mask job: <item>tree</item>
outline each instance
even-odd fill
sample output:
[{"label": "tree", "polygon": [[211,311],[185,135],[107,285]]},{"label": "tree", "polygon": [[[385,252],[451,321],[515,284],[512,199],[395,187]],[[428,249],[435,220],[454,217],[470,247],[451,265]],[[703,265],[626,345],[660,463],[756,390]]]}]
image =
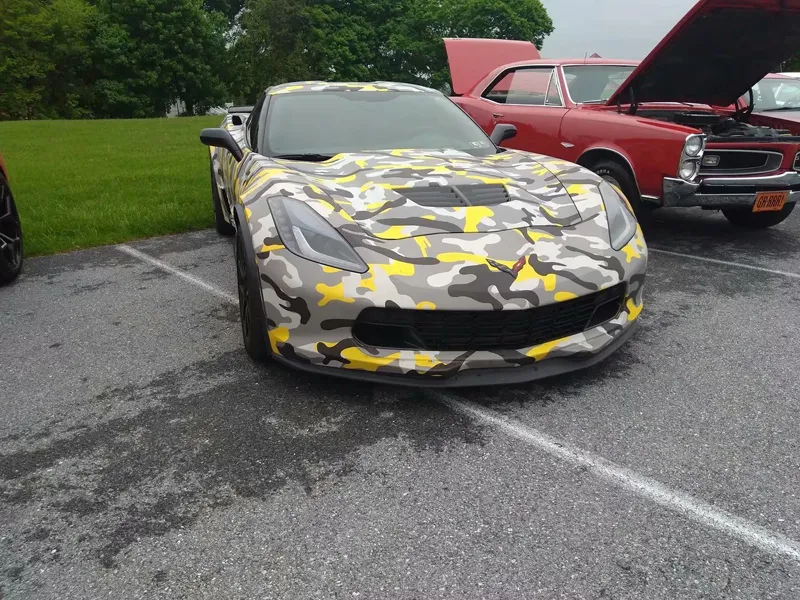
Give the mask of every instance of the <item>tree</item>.
[{"label": "tree", "polygon": [[792,72],[796,72],[800,71],[800,53],[791,58],[790,60],[783,64],[783,71]]},{"label": "tree", "polygon": [[204,11],[201,0],[105,0],[95,28],[93,59],[95,69],[93,110],[98,115],[116,117],[140,117],[163,116],[170,105],[180,98],[185,102],[189,114],[224,100],[225,88],[221,77],[226,53],[224,34],[227,22],[221,15]]},{"label": "tree", "polygon": [[449,79],[442,37],[486,37],[530,40],[541,48],[545,37],[553,31],[553,25],[540,0],[247,0],[241,22],[243,33],[235,42],[233,49],[236,77],[230,87],[240,93],[236,101],[253,101],[260,90],[269,85],[285,81],[313,79],[365,80],[382,79],[418,83],[442,87]]},{"label": "tree", "polygon": [[86,105],[90,90],[86,80],[86,70],[89,63],[89,25],[95,10],[84,0],[0,0],[0,79],[3,89],[0,99],[0,119],[43,118],[73,118],[87,116]]}]

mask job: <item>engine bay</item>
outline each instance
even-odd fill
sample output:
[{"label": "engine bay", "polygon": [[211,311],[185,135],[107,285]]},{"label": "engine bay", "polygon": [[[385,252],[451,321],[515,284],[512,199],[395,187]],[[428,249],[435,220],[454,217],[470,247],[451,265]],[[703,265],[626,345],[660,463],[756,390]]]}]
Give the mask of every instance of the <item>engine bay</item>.
[{"label": "engine bay", "polygon": [[695,128],[706,134],[710,141],[719,141],[745,138],[752,141],[797,141],[798,137],[793,135],[789,129],[778,129],[766,126],[753,125],[745,121],[749,114],[739,113],[733,116],[717,114],[713,112],[697,112],[654,110],[639,110],[637,115],[657,120],[666,121]]}]

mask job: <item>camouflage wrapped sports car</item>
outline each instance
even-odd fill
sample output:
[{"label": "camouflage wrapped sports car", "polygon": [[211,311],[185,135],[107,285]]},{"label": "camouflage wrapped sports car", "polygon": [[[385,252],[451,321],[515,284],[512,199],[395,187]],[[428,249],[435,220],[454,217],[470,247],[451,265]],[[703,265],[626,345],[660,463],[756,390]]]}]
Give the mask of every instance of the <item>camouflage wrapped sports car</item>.
[{"label": "camouflage wrapped sports car", "polygon": [[499,142],[516,134],[513,126],[500,125],[490,137],[444,95],[431,89],[406,84],[301,82],[269,88],[252,108],[231,109],[220,128],[202,130],[201,141],[211,147],[211,183],[218,231],[234,235],[243,340],[250,357],[261,361],[269,356],[289,365],[314,372],[424,386],[455,386],[520,382],[558,374],[595,364],[621,346],[634,330],[641,311],[647,252],[642,233],[623,194],[582,167],[544,156],[498,148]]}]

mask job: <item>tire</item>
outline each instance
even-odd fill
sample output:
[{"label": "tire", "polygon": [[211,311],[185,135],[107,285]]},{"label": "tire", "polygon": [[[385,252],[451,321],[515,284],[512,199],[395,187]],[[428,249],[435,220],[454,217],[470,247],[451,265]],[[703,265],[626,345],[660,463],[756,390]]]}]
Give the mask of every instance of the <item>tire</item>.
[{"label": "tire", "polygon": [[610,160],[602,160],[591,167],[591,170],[613,185],[617,186],[623,192],[630,203],[638,220],[642,223],[647,223],[657,206],[643,202],[638,191],[636,184],[626,168],[616,161]]},{"label": "tire", "polygon": [[[245,246],[249,242],[243,239],[242,234],[236,234],[235,255],[240,314],[243,342],[247,354],[255,361],[261,363],[265,362],[270,356],[270,350],[267,343],[267,322],[261,297],[259,280],[257,276],[254,253],[248,253]],[[252,260],[247,259],[252,256]]]},{"label": "tire", "polygon": [[17,278],[21,271],[23,262],[23,240],[21,223],[11,189],[5,177],[0,172],[0,285],[8,284]]},{"label": "tire", "polygon": [[213,168],[213,161],[210,166],[210,170],[212,194],[212,198],[214,210],[216,231],[221,235],[229,237],[235,234],[235,227],[225,220],[224,211]]},{"label": "tire", "polygon": [[722,213],[734,226],[752,230],[765,229],[776,225],[784,221],[791,214],[795,207],[795,203],[785,205],[781,211],[756,213],[752,213],[752,209],[723,209]]}]

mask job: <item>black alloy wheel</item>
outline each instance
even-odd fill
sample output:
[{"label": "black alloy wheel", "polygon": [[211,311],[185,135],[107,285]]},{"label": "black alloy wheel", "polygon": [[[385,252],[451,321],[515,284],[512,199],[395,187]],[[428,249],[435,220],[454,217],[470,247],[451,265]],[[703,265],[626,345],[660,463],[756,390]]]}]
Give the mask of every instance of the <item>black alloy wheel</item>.
[{"label": "black alloy wheel", "polygon": [[254,293],[250,280],[251,274],[248,269],[256,269],[256,264],[249,264],[244,246],[245,241],[237,234],[235,246],[235,258],[237,277],[237,283],[243,343],[248,354],[252,359],[258,362],[263,362],[269,357],[269,350],[266,343],[266,320],[261,302],[260,293]]},{"label": "black alloy wheel", "polygon": [[21,223],[10,187],[4,176],[0,173],[0,286],[13,281],[21,271],[23,259],[23,240]]}]

